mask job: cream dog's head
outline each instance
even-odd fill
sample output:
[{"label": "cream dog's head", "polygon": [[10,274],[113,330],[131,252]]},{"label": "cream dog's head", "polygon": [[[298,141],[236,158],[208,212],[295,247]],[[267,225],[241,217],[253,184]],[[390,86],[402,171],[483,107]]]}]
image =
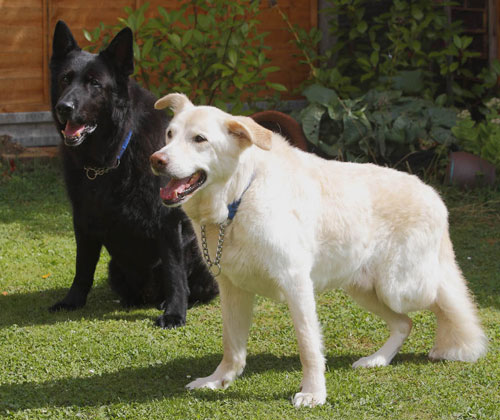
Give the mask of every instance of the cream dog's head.
[{"label": "cream dog's head", "polygon": [[185,202],[197,192],[214,181],[224,182],[229,179],[236,169],[240,155],[245,149],[254,145],[265,150],[270,150],[272,141],[272,132],[262,127],[248,117],[230,115],[214,107],[206,106],[195,106],[184,94],[172,93],[158,100],[155,104],[155,109],[171,108],[175,114],[166,131],[166,146],[153,154],[150,159],[153,172],[157,175],[167,175],[172,179],[160,192],[164,204],[168,206],[176,206]]}]

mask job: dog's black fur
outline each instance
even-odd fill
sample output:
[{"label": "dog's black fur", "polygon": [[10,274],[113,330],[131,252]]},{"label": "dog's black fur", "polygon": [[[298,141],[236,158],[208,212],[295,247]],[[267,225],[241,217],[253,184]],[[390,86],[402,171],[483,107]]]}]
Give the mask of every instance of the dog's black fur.
[{"label": "dog's black fur", "polygon": [[[61,150],[66,186],[73,210],[73,220],[77,249],[75,278],[65,298],[51,307],[53,311],[63,309],[69,310],[84,306],[93,282],[94,272],[103,244],[111,256],[109,267],[109,282],[126,306],[156,303],[165,311],[157,320],[157,325],[167,328],[185,325],[187,305],[209,301],[217,294],[217,287],[201,258],[190,223],[181,209],[168,209],[162,205],[159,194],[162,179],[154,176],[150,168],[149,156],[164,145],[167,119],[164,113],[154,110],[155,97],[128,77],[133,73],[133,41],[131,29],[126,28],[119,32],[107,48],[97,55],[81,50],[64,22],[59,21],[54,29],[53,54],[50,60],[52,113],[57,127],[62,134]],[[121,159],[117,159],[130,131],[132,135]],[[107,169],[102,175],[96,175],[95,169]]]}]

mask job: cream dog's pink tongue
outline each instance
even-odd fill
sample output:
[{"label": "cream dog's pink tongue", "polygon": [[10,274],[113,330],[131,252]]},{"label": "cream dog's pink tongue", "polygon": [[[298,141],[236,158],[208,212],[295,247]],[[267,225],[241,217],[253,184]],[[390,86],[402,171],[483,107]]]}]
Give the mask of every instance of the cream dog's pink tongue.
[{"label": "cream dog's pink tongue", "polygon": [[199,179],[200,175],[198,173],[182,179],[174,179],[170,180],[168,184],[164,187],[160,188],[160,197],[164,200],[169,201],[177,199],[178,195],[182,193],[190,187]]},{"label": "cream dog's pink tongue", "polygon": [[63,132],[64,136],[72,138],[73,137],[80,137],[82,133],[85,128],[85,125],[81,125],[73,124],[72,123],[68,121]]},{"label": "cream dog's pink tongue", "polygon": [[164,187],[160,189],[160,195],[163,200],[171,201],[177,198],[178,194],[183,192],[190,186],[189,181],[192,177],[187,177],[182,179],[176,180],[172,180]]}]

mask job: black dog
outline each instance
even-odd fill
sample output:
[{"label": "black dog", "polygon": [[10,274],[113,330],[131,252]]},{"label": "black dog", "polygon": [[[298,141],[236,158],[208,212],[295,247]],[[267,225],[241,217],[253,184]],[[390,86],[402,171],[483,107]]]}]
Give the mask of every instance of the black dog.
[{"label": "black dog", "polygon": [[94,272],[103,244],[111,256],[109,267],[109,282],[126,306],[153,303],[160,305],[165,313],[156,320],[157,325],[167,328],[185,325],[187,305],[207,301],[217,295],[217,287],[201,258],[190,222],[181,210],[165,208],[160,201],[159,191],[162,181],[150,171],[149,156],[164,145],[167,120],[165,114],[154,110],[155,97],[128,77],[134,72],[132,31],[128,27],[118,33],[107,48],[97,55],[81,51],[65,22],[59,21],[55,28],[52,57],[50,62],[52,111],[56,125],[62,134],[61,152],[67,190],[73,209],[73,220],[77,249],[75,278],[65,298],[50,308],[51,310],[72,309],[84,306],[93,282]]}]

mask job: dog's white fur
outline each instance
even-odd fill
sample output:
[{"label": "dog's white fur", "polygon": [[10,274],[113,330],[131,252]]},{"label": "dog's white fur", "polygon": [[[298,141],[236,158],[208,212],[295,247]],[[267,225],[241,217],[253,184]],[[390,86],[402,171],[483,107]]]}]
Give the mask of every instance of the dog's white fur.
[{"label": "dog's white fur", "polygon": [[[457,265],[448,232],[447,211],[438,194],[415,176],[370,164],[345,163],[325,160],[292,147],[280,136],[261,127],[248,117],[235,117],[212,107],[194,106],[185,95],[171,94],[157,101],[156,108],[172,107],[174,115],[169,127],[171,138],[166,146],[154,154],[166,160],[165,172],[176,178],[184,178],[201,169],[207,173],[207,182],[183,203],[183,208],[192,221],[200,240],[200,225],[206,225],[210,256],[215,256],[219,225],[228,219],[227,205],[243,196],[238,212],[226,230],[219,282],[222,309],[224,354],[221,362],[212,375],[192,381],[187,388],[225,388],[244,370],[247,339],[251,322],[254,295],[258,294],[287,302],[295,328],[303,371],[301,391],[293,397],[294,406],[312,406],[326,402],[326,394],[321,333],[316,313],[314,293],[340,286],[361,305],[386,321],[390,330],[390,338],[378,351],[355,362],[354,367],[388,366],[410,332],[412,324],[407,312],[431,309],[437,316],[436,344],[428,356],[433,359],[474,361],[486,352],[487,341],[465,282]],[[195,135],[203,135],[208,141],[200,143],[193,142]]]}]

